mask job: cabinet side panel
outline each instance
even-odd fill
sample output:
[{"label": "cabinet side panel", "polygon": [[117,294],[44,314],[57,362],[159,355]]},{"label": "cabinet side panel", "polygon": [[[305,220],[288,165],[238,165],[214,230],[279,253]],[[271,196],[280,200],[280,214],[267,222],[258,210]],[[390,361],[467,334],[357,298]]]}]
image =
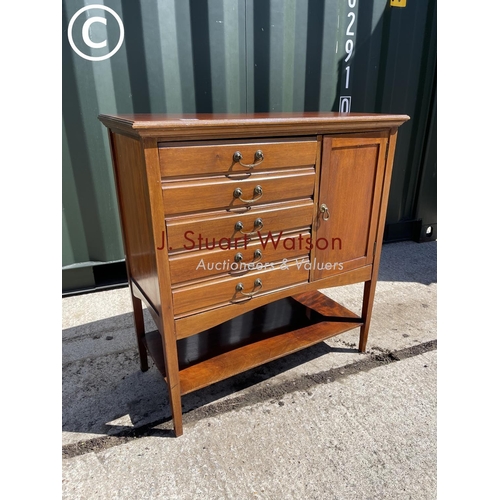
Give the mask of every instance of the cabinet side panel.
[{"label": "cabinet side panel", "polygon": [[139,140],[119,134],[111,133],[111,142],[113,149],[115,176],[116,185],[120,207],[121,222],[129,276],[137,283],[156,310],[160,311],[160,299],[156,264],[155,247],[152,226],[149,195],[144,156],[142,146]]}]

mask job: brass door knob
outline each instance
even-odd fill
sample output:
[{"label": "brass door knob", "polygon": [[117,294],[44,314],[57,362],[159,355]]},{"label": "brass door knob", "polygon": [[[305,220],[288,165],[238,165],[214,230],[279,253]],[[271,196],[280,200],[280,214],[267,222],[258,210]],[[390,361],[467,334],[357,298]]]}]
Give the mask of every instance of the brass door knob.
[{"label": "brass door knob", "polygon": [[320,212],[322,213],[322,217],[325,221],[329,220],[330,216],[329,210],[326,204],[322,204],[320,207]]}]

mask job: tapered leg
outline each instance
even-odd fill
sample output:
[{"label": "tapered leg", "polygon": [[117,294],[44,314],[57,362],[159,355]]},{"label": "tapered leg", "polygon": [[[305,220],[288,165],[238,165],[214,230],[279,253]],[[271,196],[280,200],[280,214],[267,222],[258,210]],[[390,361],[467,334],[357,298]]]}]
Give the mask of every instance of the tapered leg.
[{"label": "tapered leg", "polygon": [[370,281],[366,281],[364,287],[362,314],[363,324],[360,329],[359,350],[361,352],[365,352],[366,348],[370,324],[375,293],[376,281],[372,280]]},{"label": "tapered leg", "polygon": [[132,301],[134,316],[134,321],[137,340],[140,360],[140,367],[143,372],[148,371],[148,365],[147,352],[143,340],[145,333],[144,318],[141,300],[132,294]]},{"label": "tapered leg", "polygon": [[177,437],[183,434],[181,394],[179,375],[179,366],[177,348],[177,339],[175,338],[173,317],[169,311],[162,317],[162,326],[159,330],[162,337],[165,368],[165,379],[168,389],[175,436]]},{"label": "tapered leg", "polygon": [[182,411],[180,388],[179,383],[172,388],[167,381],[168,387],[174,428],[175,437],[179,437],[183,434]]}]

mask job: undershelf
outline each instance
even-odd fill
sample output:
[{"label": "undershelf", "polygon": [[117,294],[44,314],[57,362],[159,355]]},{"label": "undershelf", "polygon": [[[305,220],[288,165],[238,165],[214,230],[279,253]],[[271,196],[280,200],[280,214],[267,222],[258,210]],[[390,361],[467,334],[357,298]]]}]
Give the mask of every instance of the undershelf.
[{"label": "undershelf", "polygon": [[[182,395],[186,394],[318,343],[331,337],[363,325],[361,318],[321,293],[315,291],[280,300],[267,305],[191,337],[178,340],[179,372],[181,391]],[[146,334],[144,343],[159,370],[165,378],[165,369],[161,336],[157,330]]]}]

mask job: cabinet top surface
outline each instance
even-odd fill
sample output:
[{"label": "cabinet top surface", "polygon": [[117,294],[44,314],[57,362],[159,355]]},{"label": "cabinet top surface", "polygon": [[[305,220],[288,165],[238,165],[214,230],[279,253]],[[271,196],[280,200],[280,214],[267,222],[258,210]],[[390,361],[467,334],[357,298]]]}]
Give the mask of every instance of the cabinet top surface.
[{"label": "cabinet top surface", "polygon": [[176,134],[181,132],[195,131],[200,128],[207,129],[231,130],[238,129],[280,131],[293,130],[297,128],[315,133],[321,133],[331,129],[350,128],[387,128],[398,127],[410,118],[406,115],[366,113],[308,112],[281,113],[207,114],[131,114],[109,115],[102,114],[98,117],[101,122],[109,128],[128,131],[138,135],[153,136]]}]

